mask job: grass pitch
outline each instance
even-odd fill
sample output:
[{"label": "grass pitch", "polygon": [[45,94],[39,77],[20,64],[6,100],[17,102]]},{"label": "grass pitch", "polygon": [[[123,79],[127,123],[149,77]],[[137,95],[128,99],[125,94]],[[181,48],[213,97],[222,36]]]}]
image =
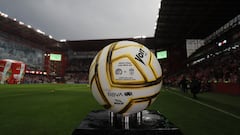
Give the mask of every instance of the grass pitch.
[{"label": "grass pitch", "polygon": [[[35,84],[31,85],[0,85],[0,134],[5,135],[71,135],[72,132],[90,111],[99,109],[103,109],[94,99],[87,85],[48,84]],[[221,135],[240,135],[240,96],[232,96],[213,93],[200,93],[197,100],[192,99],[190,94],[183,94],[177,89],[167,89],[163,88],[157,99],[149,109],[155,109],[162,113],[182,131],[184,135],[210,135],[214,134]]]}]

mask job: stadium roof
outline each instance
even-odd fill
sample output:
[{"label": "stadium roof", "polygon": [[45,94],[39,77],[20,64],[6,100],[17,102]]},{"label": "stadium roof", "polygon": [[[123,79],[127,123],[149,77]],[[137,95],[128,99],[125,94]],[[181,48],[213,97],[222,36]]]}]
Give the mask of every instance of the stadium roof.
[{"label": "stadium roof", "polygon": [[43,32],[41,30],[32,28],[30,25],[24,25],[24,23],[16,20],[17,19],[7,18],[9,17],[5,14],[0,12],[0,31],[4,32],[8,34],[13,35],[20,38],[38,45],[41,45],[40,48],[50,49],[54,49],[56,46],[57,42],[54,38],[53,40],[50,35],[47,35]]},{"label": "stadium roof", "polygon": [[[145,41],[147,40],[151,44],[151,48],[159,48],[183,45],[185,45],[185,39],[203,39],[215,31],[220,27],[239,14],[240,14],[240,0],[162,0],[158,18],[156,25],[155,35],[154,38],[146,38]],[[22,38],[44,46],[50,49],[60,49],[59,42],[39,30],[34,29],[28,26],[22,24],[13,19],[0,15],[0,30],[7,33],[18,36]],[[70,41],[60,43],[63,45],[63,49],[70,47],[75,50],[95,50],[101,48],[105,45],[109,44],[109,42],[115,41],[120,39],[113,40],[110,39],[106,40]],[[94,45],[91,47],[89,46]]]},{"label": "stadium roof", "polygon": [[68,48],[77,51],[83,51],[96,50],[100,50],[105,46],[110,44],[114,42],[126,40],[133,41],[140,43],[147,46],[152,49],[156,49],[154,47],[155,43],[155,39],[153,38],[122,38],[120,39],[110,39],[94,40],[90,40],[74,41],[70,41],[62,42],[63,46],[62,45],[62,49],[66,50]]},{"label": "stadium roof", "polygon": [[181,45],[180,43],[185,42],[185,39],[204,39],[237,15],[240,14],[240,0],[162,0],[155,32],[155,37],[158,41],[159,45],[169,46],[174,45]]}]

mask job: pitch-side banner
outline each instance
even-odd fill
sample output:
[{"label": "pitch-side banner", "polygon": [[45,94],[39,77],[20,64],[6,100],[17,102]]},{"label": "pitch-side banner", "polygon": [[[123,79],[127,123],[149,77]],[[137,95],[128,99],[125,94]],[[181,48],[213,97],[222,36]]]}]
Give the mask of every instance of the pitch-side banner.
[{"label": "pitch-side banner", "polygon": [[20,84],[23,80],[26,68],[26,64],[20,61],[18,61],[7,59],[4,59],[0,60],[0,84]]}]

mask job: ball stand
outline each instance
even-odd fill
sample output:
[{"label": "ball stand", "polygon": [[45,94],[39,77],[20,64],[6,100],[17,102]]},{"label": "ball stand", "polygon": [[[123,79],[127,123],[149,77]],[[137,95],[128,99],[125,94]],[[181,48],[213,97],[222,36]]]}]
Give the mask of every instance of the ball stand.
[{"label": "ball stand", "polygon": [[165,118],[162,114],[157,111],[153,110],[146,110],[133,114],[126,116],[125,116],[104,110],[96,110],[91,112],[90,112],[83,121],[82,120],[80,124],[72,133],[72,135],[182,135],[181,131],[172,123]]}]

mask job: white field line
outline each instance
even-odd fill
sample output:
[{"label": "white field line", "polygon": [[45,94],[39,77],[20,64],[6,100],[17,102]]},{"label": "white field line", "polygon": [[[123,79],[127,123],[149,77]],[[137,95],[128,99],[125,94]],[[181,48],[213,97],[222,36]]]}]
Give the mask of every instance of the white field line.
[{"label": "white field line", "polygon": [[28,95],[27,93],[23,94],[25,93],[22,93],[13,95],[0,96],[0,98],[13,97],[17,96]]},{"label": "white field line", "polygon": [[199,104],[207,107],[220,112],[233,117],[239,120],[240,120],[240,116],[234,114],[229,112],[216,107],[205,103],[199,101],[188,97],[182,95],[172,91],[168,90],[167,89],[168,92],[176,95],[182,97],[191,101]]}]

